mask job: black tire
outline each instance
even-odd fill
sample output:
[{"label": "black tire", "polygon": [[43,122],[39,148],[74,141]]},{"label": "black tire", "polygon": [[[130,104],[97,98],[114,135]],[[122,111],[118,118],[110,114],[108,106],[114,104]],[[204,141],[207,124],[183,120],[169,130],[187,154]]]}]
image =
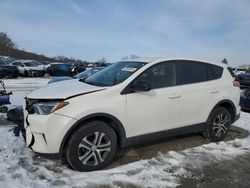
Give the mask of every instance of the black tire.
[{"label": "black tire", "polygon": [[71,168],[75,170],[84,172],[89,171],[98,170],[103,168],[110,164],[114,157],[116,153],[117,147],[117,138],[115,133],[113,129],[109,125],[104,122],[100,121],[91,121],[86,123],[71,135],[70,139],[66,148],[66,159]]},{"label": "black tire", "polygon": [[228,133],[228,132],[230,129],[232,121],[232,118],[230,113],[226,108],[222,107],[218,107],[211,113],[207,121],[207,125],[206,129],[203,134],[206,138],[210,140],[210,141],[217,142],[224,140]]}]

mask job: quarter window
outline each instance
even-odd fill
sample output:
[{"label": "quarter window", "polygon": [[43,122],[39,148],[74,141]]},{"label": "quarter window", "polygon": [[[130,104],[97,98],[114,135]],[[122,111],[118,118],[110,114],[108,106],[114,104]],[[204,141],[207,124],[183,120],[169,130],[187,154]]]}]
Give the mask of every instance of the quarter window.
[{"label": "quarter window", "polygon": [[208,70],[208,79],[211,80],[218,79],[222,76],[223,70],[223,68],[215,65],[208,64],[207,66]]},{"label": "quarter window", "polygon": [[143,74],[141,74],[137,80],[138,81],[148,82],[151,86],[152,89],[167,87],[176,85],[176,72],[175,63],[169,62],[163,62],[148,68]]}]

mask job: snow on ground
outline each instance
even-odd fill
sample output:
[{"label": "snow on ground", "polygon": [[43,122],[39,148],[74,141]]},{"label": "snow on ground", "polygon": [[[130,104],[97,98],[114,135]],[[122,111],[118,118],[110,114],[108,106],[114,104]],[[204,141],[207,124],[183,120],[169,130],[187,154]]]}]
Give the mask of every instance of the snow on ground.
[{"label": "snow on ground", "polygon": [[7,92],[13,91],[12,92],[14,93],[10,97],[11,104],[15,106],[20,105],[22,105],[23,100],[26,95],[32,91],[36,89],[44,86],[47,85],[49,79],[47,78],[19,78],[17,79],[2,79],[2,81],[4,81]]},{"label": "snow on ground", "polygon": [[[206,144],[198,147],[192,148],[177,152],[173,151],[160,153],[152,159],[142,160],[110,169],[92,172],[88,172],[82,173],[71,170],[64,164],[59,161],[53,161],[37,157],[31,150],[26,147],[22,137],[15,137],[11,131],[12,127],[0,125],[0,162],[0,187],[16,188],[23,187],[54,187],[58,186],[63,187],[145,187],[174,187],[178,186],[181,177],[192,177],[192,173],[185,169],[196,168],[201,168],[209,163],[232,158],[243,154],[250,151],[250,136],[243,139],[237,139],[232,141]],[[45,85],[48,80],[44,79],[18,79],[17,82],[14,80],[6,80],[6,83],[9,88],[17,88],[26,87],[26,84],[31,84],[28,86],[35,86],[39,87]],[[235,125],[250,131],[250,114],[242,113],[240,118]],[[13,102],[16,96],[14,92]]]},{"label": "snow on ground", "polygon": [[[187,171],[187,167],[200,168],[212,162],[229,159],[239,155],[241,155],[250,150],[250,137],[242,139],[237,139],[232,141],[208,144],[178,152],[172,151],[164,153],[164,151],[151,159],[143,160],[114,168],[113,169],[81,173],[69,169],[66,164],[63,164],[59,161],[53,161],[37,157],[33,152],[26,147],[22,137],[14,137],[10,127],[6,126],[2,126],[0,129],[0,159],[1,163],[0,168],[0,187],[46,187],[53,187],[57,186],[66,187],[97,187],[101,186],[114,187],[175,187],[179,184],[180,177],[188,177],[192,175],[191,173]],[[235,125],[250,131],[250,114],[242,113],[240,119]]]}]

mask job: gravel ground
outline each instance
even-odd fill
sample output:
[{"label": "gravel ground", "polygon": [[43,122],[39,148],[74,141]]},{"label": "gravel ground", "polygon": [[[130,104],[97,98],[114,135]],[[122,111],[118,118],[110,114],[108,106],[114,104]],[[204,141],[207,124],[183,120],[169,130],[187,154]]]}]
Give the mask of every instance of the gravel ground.
[{"label": "gravel ground", "polygon": [[[112,163],[110,167],[111,168],[121,165],[126,164],[137,161],[143,159],[148,159],[152,158],[156,156],[160,153],[162,152],[173,151],[181,151],[186,149],[195,147],[200,146],[204,144],[208,144],[210,142],[204,138],[201,134],[189,134],[191,135],[186,135],[175,137],[165,139],[157,141],[152,143],[148,143],[144,145],[137,146],[132,148],[125,149],[120,151],[117,155],[115,162]],[[241,129],[237,127],[232,126],[231,130],[225,140],[232,140],[236,138],[242,138],[247,137],[249,133],[243,129]]]},{"label": "gravel ground", "polygon": [[212,163],[209,165],[202,168],[196,169],[191,169],[193,168],[187,169],[192,173],[192,177],[187,178],[183,178],[179,187],[180,188],[192,187],[209,188],[213,187],[216,188],[216,187],[223,188],[229,188],[250,187],[250,152],[247,153],[238,157],[233,158],[230,160],[225,160],[214,163]]}]

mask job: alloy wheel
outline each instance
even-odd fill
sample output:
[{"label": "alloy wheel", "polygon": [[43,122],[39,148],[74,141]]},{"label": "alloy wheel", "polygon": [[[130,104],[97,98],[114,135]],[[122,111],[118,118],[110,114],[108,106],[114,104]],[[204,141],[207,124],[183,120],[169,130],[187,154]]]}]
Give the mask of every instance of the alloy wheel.
[{"label": "alloy wheel", "polygon": [[89,134],[83,138],[78,146],[78,158],[84,165],[89,166],[96,166],[105,161],[111,150],[111,142],[109,138],[105,133],[101,132],[94,132],[90,134]]},{"label": "alloy wheel", "polygon": [[216,137],[220,137],[224,136],[227,132],[228,127],[229,119],[227,115],[223,113],[222,113],[218,115],[217,115],[214,122],[213,123],[213,130],[215,134]]}]

